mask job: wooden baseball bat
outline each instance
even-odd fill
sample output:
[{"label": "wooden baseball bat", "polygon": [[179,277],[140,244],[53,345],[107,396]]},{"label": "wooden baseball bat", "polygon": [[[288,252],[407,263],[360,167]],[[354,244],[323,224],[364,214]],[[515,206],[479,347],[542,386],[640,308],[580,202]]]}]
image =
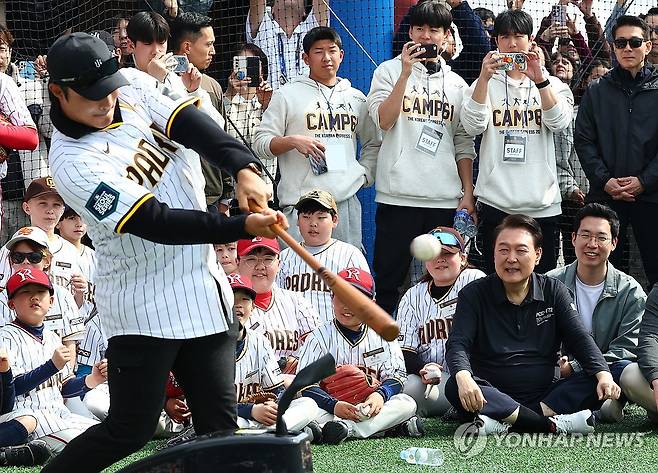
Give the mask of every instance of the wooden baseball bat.
[{"label": "wooden baseball bat", "polygon": [[[279,224],[271,224],[270,229],[279,237],[313,269],[325,282],[336,296],[350,309],[353,315],[357,317],[387,341],[395,341],[399,334],[399,328],[393,318],[363,293],[347,282],[326,268],[303,247]],[[262,209],[255,202],[250,201],[250,211],[259,213]]]}]

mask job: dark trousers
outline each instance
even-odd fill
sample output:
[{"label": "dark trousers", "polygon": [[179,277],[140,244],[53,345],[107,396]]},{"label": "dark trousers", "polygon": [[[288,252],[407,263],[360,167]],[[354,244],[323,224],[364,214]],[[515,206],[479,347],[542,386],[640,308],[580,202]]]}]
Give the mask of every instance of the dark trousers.
[{"label": "dark trousers", "polygon": [[110,338],[106,355],[108,362],[108,377],[110,393],[110,407],[107,419],[71,441],[61,453],[43,468],[42,472],[98,472],[142,448],[153,436],[165,399],[165,388],[169,371],[172,371],[185,392],[187,403],[191,411],[195,430],[199,435],[222,430],[237,429],[236,401],[234,384],[236,336],[237,327],[235,322],[228,332],[193,339],[181,340],[161,339],[143,336],[118,336]]},{"label": "dark trousers", "polygon": [[[480,232],[484,264],[482,269],[488,274],[495,272],[494,261],[494,230],[508,214],[491,206],[484,204],[480,204],[478,212],[480,228]],[[543,235],[542,255],[540,261],[535,270],[538,273],[544,273],[556,267],[557,263],[559,237],[558,232],[559,216],[555,216],[535,219],[541,227]]]},{"label": "dark trousers", "polygon": [[412,258],[409,249],[411,241],[417,236],[428,232],[438,226],[452,226],[454,217],[455,209],[421,208],[378,204],[376,214],[376,231],[373,266],[377,293],[377,303],[386,311],[392,315],[396,309],[400,295],[400,288],[406,278]]},{"label": "dark trousers", "polygon": [[620,228],[619,239],[616,250],[611,253],[610,260],[614,266],[629,274],[629,266],[630,256],[625,249],[629,247],[627,236],[628,225],[631,225],[640,254],[646,276],[648,280],[648,288],[652,287],[658,280],[658,252],[656,251],[654,239],[658,233],[658,204],[640,201],[634,202],[625,202],[614,201],[606,202],[618,215],[620,222]]}]

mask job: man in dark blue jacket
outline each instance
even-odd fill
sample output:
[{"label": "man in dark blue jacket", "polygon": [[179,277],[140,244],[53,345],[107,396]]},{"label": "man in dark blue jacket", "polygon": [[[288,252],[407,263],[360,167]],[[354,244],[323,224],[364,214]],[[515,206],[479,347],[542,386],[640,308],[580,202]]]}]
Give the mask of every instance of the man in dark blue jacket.
[{"label": "man in dark blue jacket", "polygon": [[[590,190],[586,200],[607,203],[618,215],[621,223],[618,246],[621,251],[627,246],[626,231],[628,224],[632,226],[650,286],[658,281],[658,254],[655,250],[653,241],[658,230],[658,219],[652,217],[658,214],[658,121],[655,116],[658,105],[658,69],[645,59],[653,47],[649,37],[649,29],[644,21],[634,16],[621,16],[613,29],[614,53],[618,63],[611,71],[589,87],[582,99],[576,122],[574,141],[577,154],[590,184]],[[628,255],[619,250],[611,255],[610,261],[624,272],[628,272]]]}]

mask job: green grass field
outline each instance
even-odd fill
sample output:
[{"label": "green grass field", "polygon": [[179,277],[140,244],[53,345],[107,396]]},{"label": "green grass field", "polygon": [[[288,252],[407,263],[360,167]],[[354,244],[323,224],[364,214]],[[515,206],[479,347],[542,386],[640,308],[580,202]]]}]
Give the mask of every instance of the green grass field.
[{"label": "green grass field", "polygon": [[[564,439],[561,446],[521,448],[513,444],[497,446],[495,439],[489,438],[483,451],[469,460],[462,458],[453,445],[453,433],[459,424],[430,420],[425,421],[427,436],[421,439],[392,438],[369,440],[349,441],[337,446],[313,446],[314,471],[321,473],[376,472],[387,473],[408,472],[420,473],[428,471],[471,472],[509,472],[594,473],[655,472],[658,468],[658,427],[649,423],[643,410],[633,407],[625,409],[626,418],[622,424],[597,426],[597,433],[622,433],[639,432],[644,433],[638,441],[637,436],[630,446],[564,446],[569,439]],[[410,465],[399,459],[399,451],[410,446],[417,446],[442,449],[445,457],[445,464],[439,468]],[[158,443],[152,441],[144,449],[105,471],[113,472],[130,463],[153,453]],[[5,468],[3,472],[21,473],[38,472],[38,468]]]}]

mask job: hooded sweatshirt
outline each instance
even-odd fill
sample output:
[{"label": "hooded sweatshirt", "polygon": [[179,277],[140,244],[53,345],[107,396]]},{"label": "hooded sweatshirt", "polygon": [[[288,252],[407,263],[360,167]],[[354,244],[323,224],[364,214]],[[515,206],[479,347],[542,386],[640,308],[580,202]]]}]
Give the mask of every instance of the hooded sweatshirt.
[{"label": "hooded sweatshirt", "polygon": [[[381,143],[379,132],[368,115],[365,95],[351,86],[348,80],[340,78],[335,86],[330,87],[323,85],[308,77],[300,77],[276,91],[254,134],[253,147],[258,156],[268,159],[278,159],[281,179],[276,190],[281,208],[294,205],[302,195],[314,189],[320,189],[330,192],[338,202],[348,200],[363,186],[372,185],[378,150]],[[318,139],[327,146],[327,163],[329,171],[319,175],[313,173],[308,158],[294,149],[276,157],[269,148],[273,138],[290,135],[304,135]],[[357,161],[357,137],[361,144],[361,158]]]},{"label": "hooded sweatshirt", "polygon": [[[574,109],[573,96],[568,86],[555,77],[549,76],[550,83],[557,102],[550,110],[542,110],[540,92],[529,78],[525,77],[521,81],[510,78],[505,72],[497,71],[489,82],[486,104],[479,104],[471,98],[478,81],[473,83],[465,95],[461,118],[465,130],[472,136],[483,134],[480,150],[479,172],[475,192],[479,201],[507,213],[520,213],[536,218],[555,216],[561,213],[561,198],[557,175],[554,134],[570,126]],[[506,131],[526,139],[525,162],[503,162]]]},{"label": "hooded sweatshirt", "polygon": [[[425,66],[419,63],[414,64],[411,75],[408,80],[399,117],[393,126],[383,133],[383,139],[377,160],[376,187],[376,202],[392,205],[429,208],[456,208],[462,195],[462,184],[457,171],[456,161],[463,159],[474,159],[475,155],[473,140],[459,123],[463,96],[468,87],[465,81],[459,76],[441,59],[439,71],[429,74]],[[368,102],[369,113],[377,127],[381,129],[379,122],[379,107],[389,96],[400,76],[402,65],[400,56],[381,64],[374,72]],[[415,148],[423,130],[427,125],[437,129],[442,135],[436,154],[431,156]]]}]

